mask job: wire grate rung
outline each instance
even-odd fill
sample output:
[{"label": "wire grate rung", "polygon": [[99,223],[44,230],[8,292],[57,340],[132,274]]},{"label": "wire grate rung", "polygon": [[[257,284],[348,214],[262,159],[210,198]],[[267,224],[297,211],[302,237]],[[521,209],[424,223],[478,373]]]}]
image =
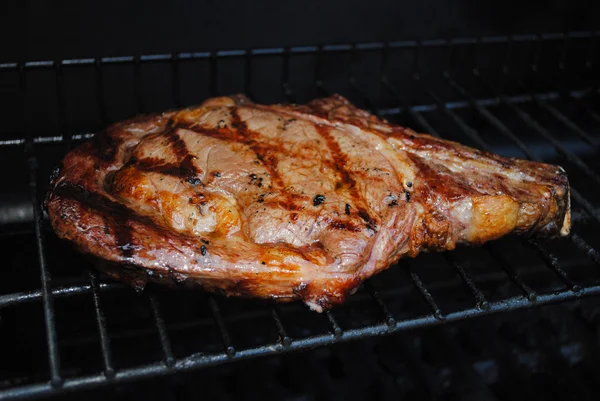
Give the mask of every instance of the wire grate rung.
[{"label": "wire grate rung", "polygon": [[114,378],[115,374],[115,371],[112,360],[112,355],[109,337],[107,331],[105,317],[100,304],[101,304],[100,297],[98,291],[98,285],[96,275],[95,273],[90,271],[89,276],[92,292],[97,324],[100,338],[103,360],[105,369],[104,372],[107,378]]},{"label": "wire grate rung", "polygon": [[172,352],[171,343],[169,339],[167,329],[161,311],[159,302],[155,293],[149,294],[149,299],[155,322],[156,327],[158,332],[165,363],[167,367],[172,367],[175,363],[175,358]]},{"label": "wire grate rung", "polygon": [[412,282],[431,309],[434,317],[438,320],[445,320],[446,316],[442,312],[431,294],[427,289],[420,278],[413,270],[410,265],[408,261],[401,262],[404,271],[405,270]]},{"label": "wire grate rung", "polygon": [[41,291],[43,303],[44,314],[49,360],[51,379],[51,385],[54,387],[60,387],[63,381],[60,375],[60,361],[57,342],[54,308],[51,290],[51,278],[46,265],[46,259],[44,245],[43,220],[41,206],[39,201],[37,179],[38,169],[36,157],[33,149],[33,145],[29,143],[27,150],[28,157],[31,200],[34,215],[35,233],[41,278]]},{"label": "wire grate rung", "polygon": [[221,314],[220,309],[215,298],[211,296],[209,299],[209,302],[213,317],[218,327],[225,350],[227,356],[231,358],[236,354],[236,350],[231,342],[229,333],[224,322]]}]

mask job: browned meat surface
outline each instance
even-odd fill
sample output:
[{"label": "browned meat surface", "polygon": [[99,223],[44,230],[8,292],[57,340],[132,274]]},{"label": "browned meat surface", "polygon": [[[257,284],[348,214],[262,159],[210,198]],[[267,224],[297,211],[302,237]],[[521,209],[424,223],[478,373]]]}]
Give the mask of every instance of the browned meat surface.
[{"label": "browned meat surface", "polygon": [[136,118],[112,126],[67,155],[47,197],[47,210],[56,233],[96,260],[100,268],[113,277],[142,288],[148,280],[183,286],[196,285],[228,294],[288,300],[300,299],[318,311],[340,302],[366,278],[389,266],[404,255],[415,256],[421,251],[452,250],[458,243],[479,244],[510,233],[568,235],[570,225],[569,184],[561,167],[497,156],[390,124],[354,107],[341,96],[319,99],[302,106],[254,104],[242,96],[213,98],[196,107]]}]

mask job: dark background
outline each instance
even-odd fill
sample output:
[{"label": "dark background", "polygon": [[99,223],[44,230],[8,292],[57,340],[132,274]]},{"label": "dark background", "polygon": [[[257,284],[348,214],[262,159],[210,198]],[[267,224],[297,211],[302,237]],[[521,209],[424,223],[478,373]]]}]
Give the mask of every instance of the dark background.
[{"label": "dark background", "polygon": [[465,0],[386,1],[382,0],[316,1],[284,1],[276,0],[254,1],[211,0],[207,1],[128,1],[109,0],[94,2],[66,1],[3,1],[0,14],[1,61],[15,61],[208,50],[218,49],[379,41],[404,39],[441,38],[487,35],[570,31],[600,28],[600,2],[592,0],[561,1],[557,0],[509,0],[496,2]]}]

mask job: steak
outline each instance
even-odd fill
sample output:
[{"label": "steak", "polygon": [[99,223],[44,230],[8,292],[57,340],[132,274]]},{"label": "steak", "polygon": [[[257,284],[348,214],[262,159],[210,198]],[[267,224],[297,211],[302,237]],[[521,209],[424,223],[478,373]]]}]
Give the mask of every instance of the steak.
[{"label": "steak", "polygon": [[94,259],[97,266],[110,276],[142,289],[147,282],[159,282],[177,286],[199,286],[229,295],[268,298],[285,301],[300,299],[317,312],[343,301],[361,282],[407,255],[413,257],[423,251],[453,250],[457,244],[480,244],[511,233],[564,236],[570,229],[569,183],[562,167],[494,155],[389,123],[355,107],[341,96],[318,99],[304,105],[258,105],[240,95],[210,99],[195,107],[135,118],[115,124],[67,154],[46,198],[47,209],[54,232]]}]

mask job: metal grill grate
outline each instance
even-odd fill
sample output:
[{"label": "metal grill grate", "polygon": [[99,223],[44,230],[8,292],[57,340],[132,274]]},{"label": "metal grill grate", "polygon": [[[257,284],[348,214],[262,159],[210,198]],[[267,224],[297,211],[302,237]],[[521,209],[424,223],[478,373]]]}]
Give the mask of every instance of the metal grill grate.
[{"label": "metal grill grate", "polygon": [[[34,238],[40,282],[33,290],[9,291],[0,295],[0,318],[27,305],[42,305],[49,369],[33,368],[22,377],[10,374],[11,359],[1,358],[0,397],[14,398],[44,395],[141,379],[251,358],[322,346],[345,341],[600,294],[600,254],[594,249],[600,216],[598,195],[586,182],[600,183],[597,157],[600,141],[600,115],[595,111],[600,101],[597,83],[588,78],[598,71],[594,50],[597,32],[575,32],[568,34],[527,35],[508,37],[336,45],[168,54],[0,64],[1,75],[15,74],[18,90],[11,100],[25,109],[29,93],[34,89],[36,72],[49,72],[54,78],[53,92],[59,135],[31,130],[24,111],[19,129],[0,141],[0,151],[15,153],[27,161],[33,231],[12,226],[2,231],[3,238]],[[136,112],[149,111],[143,75],[147,67],[166,64],[173,107],[189,103],[181,94],[186,82],[182,69],[191,62],[206,63],[208,95],[221,94],[223,80],[243,80],[237,89],[260,101],[304,101],[313,96],[338,92],[382,117],[442,137],[459,140],[482,149],[538,160],[564,164],[573,184],[574,233],[566,240],[548,241],[509,239],[483,247],[407,260],[365,284],[347,305],[321,315],[305,312],[299,304],[273,306],[265,302],[226,300],[202,294],[193,302],[203,302],[207,312],[188,322],[174,323],[165,318],[181,307],[189,294],[167,293],[150,287],[138,300],[149,312],[152,328],[131,328],[115,334],[108,315],[126,315],[123,299],[109,297],[113,293],[126,298],[132,291],[119,284],[99,280],[93,272],[73,277],[50,278],[65,268],[48,256],[48,242],[60,247],[61,263],[72,265],[71,252],[55,239],[44,220],[41,203],[40,158],[52,152],[61,155],[75,143],[91,137],[99,123],[93,122],[75,132],[69,128],[65,79],[71,68],[91,73],[96,98],[94,107],[101,127],[112,121],[105,89],[109,66],[131,67]],[[72,314],[62,322],[56,317],[65,302],[75,305],[84,297],[91,297],[95,322],[93,332],[74,333],[74,344],[100,344],[89,348],[101,358],[101,369],[90,373],[77,368],[65,371],[61,349],[70,346],[61,342],[59,328],[80,317]],[[151,361],[128,366],[118,361],[119,353],[113,343],[122,338],[139,339],[149,333],[157,334]],[[216,333],[206,351],[181,353],[181,342],[172,340],[173,333],[197,326]],[[240,321],[265,329],[268,334],[259,336],[249,345],[238,345],[248,331],[236,328]],[[255,74],[267,68],[261,63],[275,63],[276,75]],[[5,321],[0,320],[0,334],[10,329]],[[242,65],[230,70],[223,64],[231,61]],[[296,61],[310,56],[310,68]],[[457,301],[459,287],[469,295]],[[32,252],[24,246],[11,252]],[[495,63],[492,55],[500,53],[502,57]],[[332,65],[339,73],[331,74]]]}]

